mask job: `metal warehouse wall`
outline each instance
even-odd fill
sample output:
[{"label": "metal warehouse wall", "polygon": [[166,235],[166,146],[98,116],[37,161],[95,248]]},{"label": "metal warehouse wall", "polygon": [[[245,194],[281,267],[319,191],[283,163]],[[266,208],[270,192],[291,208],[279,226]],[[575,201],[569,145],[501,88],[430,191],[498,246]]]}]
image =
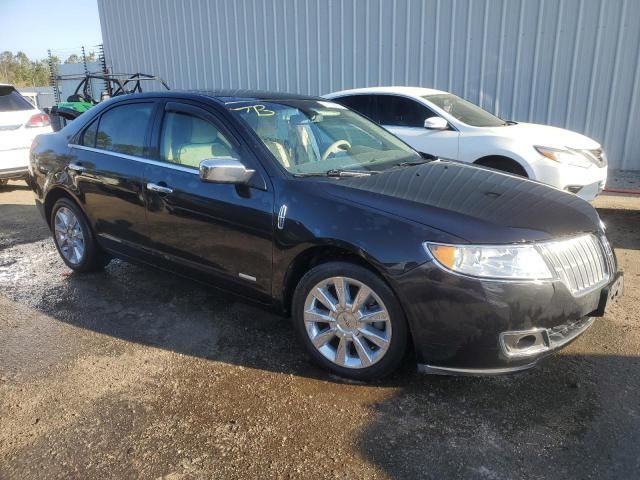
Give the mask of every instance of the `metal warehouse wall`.
[{"label": "metal warehouse wall", "polygon": [[107,61],[115,71],[158,73],[174,88],[254,88],[320,94],[340,89],[374,85],[421,85],[452,91],[505,118],[551,124],[582,132],[604,143],[612,169],[640,169],[640,0],[190,0],[98,0]]}]

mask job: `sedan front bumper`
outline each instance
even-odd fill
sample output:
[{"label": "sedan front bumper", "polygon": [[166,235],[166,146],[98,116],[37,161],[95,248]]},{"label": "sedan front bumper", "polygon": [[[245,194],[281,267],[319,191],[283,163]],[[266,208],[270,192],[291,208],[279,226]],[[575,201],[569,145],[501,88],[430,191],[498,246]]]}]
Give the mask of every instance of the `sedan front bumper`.
[{"label": "sedan front bumper", "polygon": [[617,285],[620,274],[611,277],[606,285],[581,296],[574,296],[561,281],[523,282],[484,280],[453,274],[443,270],[431,261],[397,278],[394,286],[404,306],[412,335],[419,369],[427,373],[484,375],[508,373],[530,368],[543,358],[565,346],[587,330],[594,322],[596,316],[603,314],[603,304],[609,300],[609,287]]}]

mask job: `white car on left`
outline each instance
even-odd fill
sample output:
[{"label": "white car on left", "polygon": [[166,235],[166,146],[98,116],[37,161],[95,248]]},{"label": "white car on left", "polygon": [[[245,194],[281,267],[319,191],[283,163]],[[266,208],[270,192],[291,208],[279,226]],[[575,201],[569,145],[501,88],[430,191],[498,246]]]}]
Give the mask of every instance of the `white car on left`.
[{"label": "white car on left", "polygon": [[35,137],[40,134],[52,132],[48,115],[36,108],[16,90],[14,86],[0,83],[0,186],[6,184],[9,179],[25,179],[28,175],[28,171],[30,148]]}]

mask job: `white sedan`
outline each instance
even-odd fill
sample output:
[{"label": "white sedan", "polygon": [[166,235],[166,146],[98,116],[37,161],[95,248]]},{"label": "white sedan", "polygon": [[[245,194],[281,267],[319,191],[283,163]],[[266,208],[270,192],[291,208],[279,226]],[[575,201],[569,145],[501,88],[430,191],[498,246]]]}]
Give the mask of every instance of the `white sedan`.
[{"label": "white sedan", "polygon": [[564,129],[543,125],[506,121],[455,95],[442,91],[416,87],[372,87],[342,91],[329,94],[324,97],[344,105],[372,119],[402,139],[418,151],[440,157],[477,164],[528,177],[576,194],[586,200],[591,201],[601,192],[605,185],[607,176],[607,159],[601,145],[588,137]]},{"label": "white sedan", "polygon": [[9,179],[22,179],[28,177],[29,153],[32,142],[38,134],[52,132],[48,115],[36,108],[27,100],[11,85],[0,84],[0,186],[5,185]]}]

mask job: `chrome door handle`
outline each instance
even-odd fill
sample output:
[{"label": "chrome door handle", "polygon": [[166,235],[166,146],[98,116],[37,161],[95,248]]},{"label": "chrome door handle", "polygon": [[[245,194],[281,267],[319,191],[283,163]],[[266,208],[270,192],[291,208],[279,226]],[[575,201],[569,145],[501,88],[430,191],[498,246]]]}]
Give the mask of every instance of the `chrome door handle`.
[{"label": "chrome door handle", "polygon": [[147,183],[147,186],[146,184],[148,190],[154,191],[159,193],[170,194],[173,192],[173,189],[163,186],[152,183]]},{"label": "chrome door handle", "polygon": [[79,164],[71,163],[68,166],[69,169],[79,174],[84,172],[85,170],[86,172],[86,167],[83,166]]}]

